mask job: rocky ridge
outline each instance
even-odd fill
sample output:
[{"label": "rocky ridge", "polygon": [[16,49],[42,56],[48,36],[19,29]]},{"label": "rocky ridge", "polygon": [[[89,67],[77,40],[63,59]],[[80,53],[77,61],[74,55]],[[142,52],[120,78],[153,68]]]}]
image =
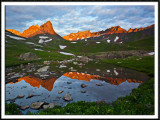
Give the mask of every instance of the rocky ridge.
[{"label": "rocky ridge", "polygon": [[92,38],[96,37],[100,37],[102,36],[106,37],[104,35],[119,34],[123,34],[123,33],[127,34],[128,33],[142,31],[150,28],[154,28],[154,24],[151,24],[153,25],[143,28],[138,28],[132,29],[131,27],[128,31],[124,29],[119,26],[112,27],[107,29],[104,31],[94,32],[90,32],[90,30],[84,31],[79,31],[76,33],[71,33],[68,35],[62,37],[65,39],[71,41],[75,41],[81,39],[89,38],[94,37]]},{"label": "rocky ridge", "polygon": [[30,26],[26,31],[25,29],[23,33],[20,33],[20,32],[13,29],[5,29],[17,35],[28,38],[31,37],[36,36],[34,35],[48,33],[52,35],[58,35],[54,30],[51,22],[49,21],[48,21],[39,27],[38,23],[37,25],[34,25]]}]

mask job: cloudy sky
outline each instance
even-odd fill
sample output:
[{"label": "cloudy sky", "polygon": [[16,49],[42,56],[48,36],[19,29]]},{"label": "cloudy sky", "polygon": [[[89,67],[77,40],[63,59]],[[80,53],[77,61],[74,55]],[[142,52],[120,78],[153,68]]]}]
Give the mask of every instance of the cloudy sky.
[{"label": "cloudy sky", "polygon": [[133,6],[129,5],[125,6],[101,5],[89,5],[85,6],[81,5],[77,6],[74,5],[70,6],[55,5],[49,6],[39,6],[41,5],[33,6],[23,6],[7,5],[6,8],[6,29],[14,29],[19,31],[22,32],[29,27],[29,26],[38,24],[39,26],[43,24],[48,21],[51,21],[53,28],[59,35],[63,36],[67,35],[71,33],[75,33],[79,31],[91,30],[91,32],[96,32],[102,30],[104,30],[113,26],[118,26],[118,25],[127,30],[130,28],[143,27],[150,26],[148,25],[154,24],[155,19],[154,18],[154,6],[152,5],[138,6]]}]

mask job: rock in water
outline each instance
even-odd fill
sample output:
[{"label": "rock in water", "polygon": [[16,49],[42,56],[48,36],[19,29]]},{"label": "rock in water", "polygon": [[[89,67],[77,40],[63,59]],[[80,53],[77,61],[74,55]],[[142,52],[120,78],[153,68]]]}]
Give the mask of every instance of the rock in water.
[{"label": "rock in water", "polygon": [[35,95],[29,94],[27,98],[26,96],[26,99],[33,97]]},{"label": "rock in water", "polygon": [[38,60],[39,58],[35,53],[27,52],[29,53],[24,53],[20,55],[19,59],[22,60],[27,60],[25,61],[30,60]]},{"label": "rock in water", "polygon": [[45,66],[37,70],[39,72],[44,72],[48,71],[49,67],[50,66]]},{"label": "rock in water", "polygon": [[30,107],[27,105],[23,105],[25,106],[21,106],[20,109],[24,110]]},{"label": "rock in water", "polygon": [[18,95],[17,98],[23,98],[25,96],[23,95]]},{"label": "rock in water", "polygon": [[40,109],[41,107],[44,103],[45,102],[34,102],[36,103],[32,103],[30,106],[31,109]]},{"label": "rock in water", "polygon": [[54,108],[55,104],[54,106],[54,103],[50,103],[47,105],[43,105],[43,109],[52,108]]},{"label": "rock in water", "polygon": [[81,91],[81,93],[86,93],[86,91]]},{"label": "rock in water", "polygon": [[69,101],[73,100],[70,94],[66,94],[63,98],[63,100],[68,101]]},{"label": "rock in water", "polygon": [[58,91],[59,95],[60,94],[64,91]]},{"label": "rock in water", "polygon": [[73,82],[67,82],[67,84],[71,84]]},{"label": "rock in water", "polygon": [[81,84],[82,89],[83,88],[88,86],[84,84]]},{"label": "rock in water", "polygon": [[97,86],[102,86],[104,84],[100,83],[96,83]]}]

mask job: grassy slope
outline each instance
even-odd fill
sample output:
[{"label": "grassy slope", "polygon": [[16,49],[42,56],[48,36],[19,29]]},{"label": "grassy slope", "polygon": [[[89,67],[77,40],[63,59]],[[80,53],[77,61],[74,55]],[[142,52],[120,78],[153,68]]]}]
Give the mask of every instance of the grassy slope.
[{"label": "grassy slope", "polygon": [[[36,48],[41,48],[39,47],[34,47],[34,45],[30,45],[25,43],[27,41],[20,41],[9,38],[5,39],[9,42],[6,43],[5,54],[6,67],[16,65],[22,64],[22,63],[24,64],[30,62],[35,62],[38,60],[34,61],[26,61],[20,60],[17,58],[21,55],[19,54],[30,52],[36,53],[36,55],[43,59],[37,61],[50,60],[61,60],[73,58],[70,56],[63,55],[57,52],[53,52],[55,51],[49,47],[46,46],[41,49],[45,48],[44,50],[46,51],[37,51],[33,49]],[[47,52],[48,50],[52,50],[51,52]]]},{"label": "grassy slope", "polygon": [[[56,52],[60,50],[59,45],[65,45],[67,46],[63,51],[72,53],[76,55],[89,55],[90,53],[95,54],[99,54],[100,52],[115,51],[134,50],[154,50],[154,38],[152,37],[148,37],[144,39],[131,41],[126,43],[121,44],[111,43],[107,43],[107,41],[105,40],[98,40],[102,43],[97,44],[96,41],[92,40],[85,42],[87,41],[77,41],[77,43],[72,43],[69,41],[63,40],[59,40],[55,39],[45,45],[42,48],[44,51],[35,51],[34,48],[40,48],[42,47],[34,47],[34,45],[30,45],[25,43],[26,42],[33,42],[37,44],[39,39],[38,36],[36,36],[31,39],[28,39],[24,41],[20,41],[9,38],[7,38],[5,39],[9,42],[6,43],[6,66],[18,65],[24,63],[33,62],[35,61],[20,61],[18,58],[21,53],[31,52],[35,53],[44,60],[50,59],[55,60],[60,60],[67,59],[71,58],[71,56],[67,56],[58,53]],[[52,51],[50,53],[46,51]]]},{"label": "grassy slope", "polygon": [[65,51],[74,53],[75,54],[79,54],[86,55],[90,53],[94,53],[96,54],[100,52],[115,51],[133,50],[149,50],[153,51],[154,49],[154,38],[152,37],[148,37],[144,39],[136,40],[132,41],[121,44],[111,43],[107,43],[107,41],[105,40],[98,40],[102,43],[97,44],[96,42],[98,42],[93,40],[87,42],[85,41],[77,41],[77,43],[72,43],[68,42],[68,41],[63,44],[65,44],[69,47],[65,48]]},{"label": "grassy slope", "polygon": [[137,70],[138,71],[146,72],[148,75],[153,76],[154,74],[154,66],[153,68],[154,64],[154,56],[146,56],[142,57],[142,60],[141,57],[138,57],[134,56],[136,57],[131,57],[123,59],[113,59],[115,60],[111,59],[105,60],[100,60],[105,63],[109,63],[124,67],[126,67]]}]

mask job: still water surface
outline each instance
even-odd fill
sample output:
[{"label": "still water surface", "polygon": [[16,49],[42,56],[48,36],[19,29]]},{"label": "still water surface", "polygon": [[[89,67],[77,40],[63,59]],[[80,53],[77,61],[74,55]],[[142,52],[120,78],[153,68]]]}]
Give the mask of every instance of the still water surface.
[{"label": "still water surface", "polygon": [[[59,105],[64,106],[69,102],[67,102],[63,100],[63,96],[69,93],[73,99],[71,102],[82,101],[82,100],[87,102],[90,101],[100,101],[102,100],[108,103],[116,100],[117,98],[125,96],[130,94],[132,90],[132,89],[136,88],[143,82],[149,80],[149,77],[144,73],[124,68],[115,68],[115,67],[112,69],[107,69],[102,71],[101,69],[96,69],[96,72],[91,74],[84,73],[80,72],[68,72],[64,73],[61,77],[56,78],[52,78],[45,80],[40,79],[35,77],[26,76],[18,79],[18,81],[14,83],[12,82],[6,84],[6,100],[12,99],[16,98],[16,96],[20,95],[24,95],[24,98],[16,99],[14,103],[15,103],[21,106],[25,105],[29,105],[34,102],[41,102],[61,104]],[[39,110],[33,110],[29,108],[21,112],[25,113],[29,110],[32,112],[36,112]],[[36,96],[26,99],[29,94],[36,95]],[[82,89],[81,84],[84,84],[88,86]],[[103,85],[101,86],[95,85],[100,83]],[[63,91],[60,95],[58,91]],[[82,91],[87,91],[84,93],[80,92]],[[103,75],[102,77],[102,73],[105,73]],[[98,73],[101,73],[101,74],[98,75]]]}]

